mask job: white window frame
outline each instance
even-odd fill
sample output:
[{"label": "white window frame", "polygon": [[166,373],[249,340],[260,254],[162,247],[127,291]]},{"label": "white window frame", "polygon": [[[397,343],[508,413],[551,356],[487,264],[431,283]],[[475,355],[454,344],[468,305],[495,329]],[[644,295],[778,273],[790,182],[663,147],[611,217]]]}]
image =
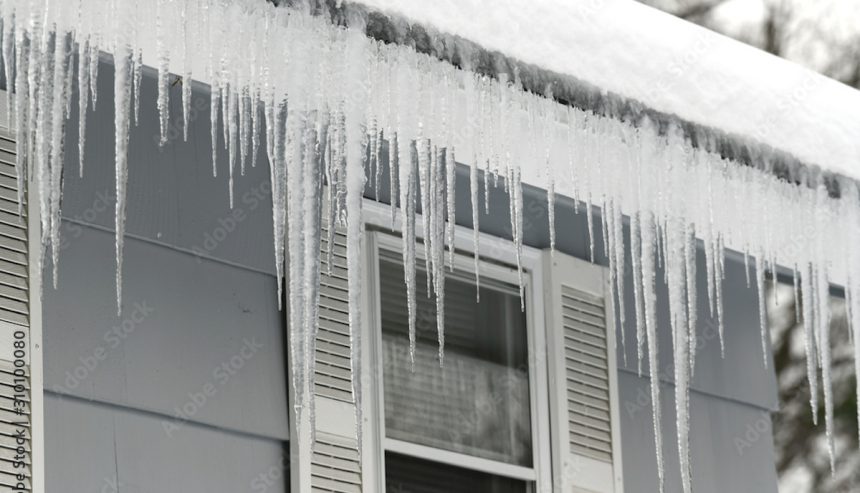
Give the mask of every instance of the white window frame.
[{"label": "white window frame", "polygon": [[[364,201],[364,223],[370,230],[365,236],[363,257],[365,261],[362,292],[363,320],[362,348],[364,364],[362,370],[363,403],[365,436],[363,451],[364,460],[363,475],[363,490],[385,493],[385,452],[389,451],[436,462],[530,482],[534,491],[551,491],[551,444],[549,420],[548,369],[546,353],[546,325],[544,320],[542,259],[540,250],[524,246],[521,258],[523,273],[528,341],[530,412],[532,431],[532,467],[519,466],[385,437],[384,406],[383,387],[380,383],[382,375],[381,340],[381,308],[378,294],[379,278],[379,250],[383,249],[399,252],[402,244],[398,226],[391,230],[391,213],[389,208],[369,200]],[[516,252],[510,241],[479,232],[479,269],[482,278],[490,278],[517,285],[518,281],[516,266]],[[469,253],[455,255],[455,267],[466,272],[473,272],[473,230],[457,225],[454,240],[456,251]],[[423,261],[423,248],[417,248],[418,257]]]}]

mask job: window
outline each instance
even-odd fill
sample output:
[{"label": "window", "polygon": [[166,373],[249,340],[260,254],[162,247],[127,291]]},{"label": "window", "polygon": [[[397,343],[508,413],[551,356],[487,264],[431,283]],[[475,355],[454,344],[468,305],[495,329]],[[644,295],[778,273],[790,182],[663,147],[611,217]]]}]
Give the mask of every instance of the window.
[{"label": "window", "polygon": [[473,256],[465,253],[473,246],[472,230],[456,228],[454,270],[446,272],[444,367],[438,364],[435,297],[428,297],[427,277],[420,257],[416,274],[416,341],[414,373],[409,353],[408,314],[401,255],[403,239],[385,232],[390,224],[390,211],[365,201],[368,232],[363,248],[366,258],[363,286],[363,380],[364,398],[362,487],[367,491],[386,493],[508,493],[556,491],[624,492],[614,342],[613,319],[607,300],[609,282],[607,268],[557,252],[523,248],[525,310],[521,310],[515,252],[508,241],[481,234],[480,267],[480,303],[476,299]]},{"label": "window", "polygon": [[533,361],[534,327],[530,306],[522,311],[516,269],[488,262],[483,263],[478,303],[471,257],[458,257],[454,272],[446,272],[445,295],[445,340],[444,365],[439,365],[435,295],[428,296],[427,273],[419,265],[416,274],[416,342],[413,371],[409,348],[407,299],[403,284],[404,274],[400,251],[401,239],[374,232],[373,248],[376,277],[374,293],[378,298],[379,316],[373,330],[380,378],[376,390],[380,396],[380,431],[384,455],[384,482],[389,493],[432,493],[439,492],[500,493],[531,492],[538,477],[540,453],[535,446],[549,441],[547,436],[540,440],[536,416],[548,416],[548,410],[537,403],[545,398],[545,386],[537,385],[538,381],[545,382],[545,368],[536,366]]}]

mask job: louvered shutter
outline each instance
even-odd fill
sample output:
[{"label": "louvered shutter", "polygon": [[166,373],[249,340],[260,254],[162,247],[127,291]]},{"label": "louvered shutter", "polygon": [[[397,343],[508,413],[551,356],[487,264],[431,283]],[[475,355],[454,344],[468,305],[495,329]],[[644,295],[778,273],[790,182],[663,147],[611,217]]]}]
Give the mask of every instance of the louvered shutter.
[{"label": "louvered shutter", "polygon": [[565,493],[621,493],[622,487],[620,433],[617,392],[617,373],[614,350],[614,329],[614,320],[607,301],[608,291],[605,268],[557,252],[553,255],[544,252],[545,303],[552,424],[554,485]]},{"label": "louvered shutter", "polygon": [[19,215],[15,141],[13,135],[0,129],[0,486],[11,491],[33,491],[32,431],[31,378],[30,283],[28,224],[26,203],[22,206],[23,216]]},{"label": "louvered shutter", "polygon": [[315,388],[316,402],[316,437],[311,459],[311,488],[312,492],[358,493],[362,491],[360,466],[355,429],[352,390],[349,330],[346,242],[345,232],[338,228],[334,235],[330,271],[328,253],[328,228],[324,223],[321,247],[321,281],[319,325],[316,344]]},{"label": "louvered shutter", "polygon": [[345,234],[339,230],[335,232],[332,252],[330,270],[328,263],[328,233],[324,227],[321,245],[321,268],[319,325],[316,344],[315,395],[350,403],[352,402],[352,384],[350,374],[350,358],[347,267]]}]

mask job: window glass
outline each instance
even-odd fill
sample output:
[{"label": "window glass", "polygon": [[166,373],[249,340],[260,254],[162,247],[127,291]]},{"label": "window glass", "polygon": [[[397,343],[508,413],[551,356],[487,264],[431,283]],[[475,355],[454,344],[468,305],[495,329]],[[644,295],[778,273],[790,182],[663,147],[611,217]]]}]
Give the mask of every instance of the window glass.
[{"label": "window glass", "polygon": [[525,493],[527,487],[525,482],[513,479],[428,461],[392,453],[386,453],[386,493]]},{"label": "window glass", "polygon": [[424,271],[417,272],[417,302],[415,363],[413,372],[409,351],[407,298],[403,284],[403,267],[394,257],[381,252],[380,270],[382,325],[382,345],[386,435],[391,438],[526,467],[532,467],[532,448],[526,314],[522,311],[517,287],[482,279],[479,304],[471,274],[448,274],[445,287],[445,342],[444,365],[439,364],[434,295],[428,296],[427,277]]}]

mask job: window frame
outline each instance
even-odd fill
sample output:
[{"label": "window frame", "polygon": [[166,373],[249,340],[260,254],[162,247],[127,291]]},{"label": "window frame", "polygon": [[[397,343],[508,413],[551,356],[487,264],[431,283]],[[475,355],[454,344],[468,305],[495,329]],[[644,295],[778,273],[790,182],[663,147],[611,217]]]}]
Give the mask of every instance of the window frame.
[{"label": "window frame", "polygon": [[[524,246],[521,258],[526,311],[526,324],[528,343],[530,414],[532,433],[532,467],[525,467],[385,437],[384,392],[382,381],[383,362],[381,356],[381,308],[379,296],[379,250],[400,252],[402,247],[399,223],[392,228],[390,209],[365,198],[364,224],[367,229],[363,243],[364,275],[361,299],[363,314],[362,352],[363,356],[362,385],[365,398],[363,403],[365,435],[363,455],[366,459],[363,468],[364,489],[385,493],[385,452],[391,452],[528,482],[533,486],[528,491],[549,491],[552,483],[551,470],[551,455],[549,380],[543,300],[544,285],[540,250]],[[516,253],[511,241],[479,233],[480,276],[517,285]],[[466,272],[474,271],[473,229],[457,225],[455,229],[455,267]],[[419,261],[424,260],[423,247],[415,250]]]}]

